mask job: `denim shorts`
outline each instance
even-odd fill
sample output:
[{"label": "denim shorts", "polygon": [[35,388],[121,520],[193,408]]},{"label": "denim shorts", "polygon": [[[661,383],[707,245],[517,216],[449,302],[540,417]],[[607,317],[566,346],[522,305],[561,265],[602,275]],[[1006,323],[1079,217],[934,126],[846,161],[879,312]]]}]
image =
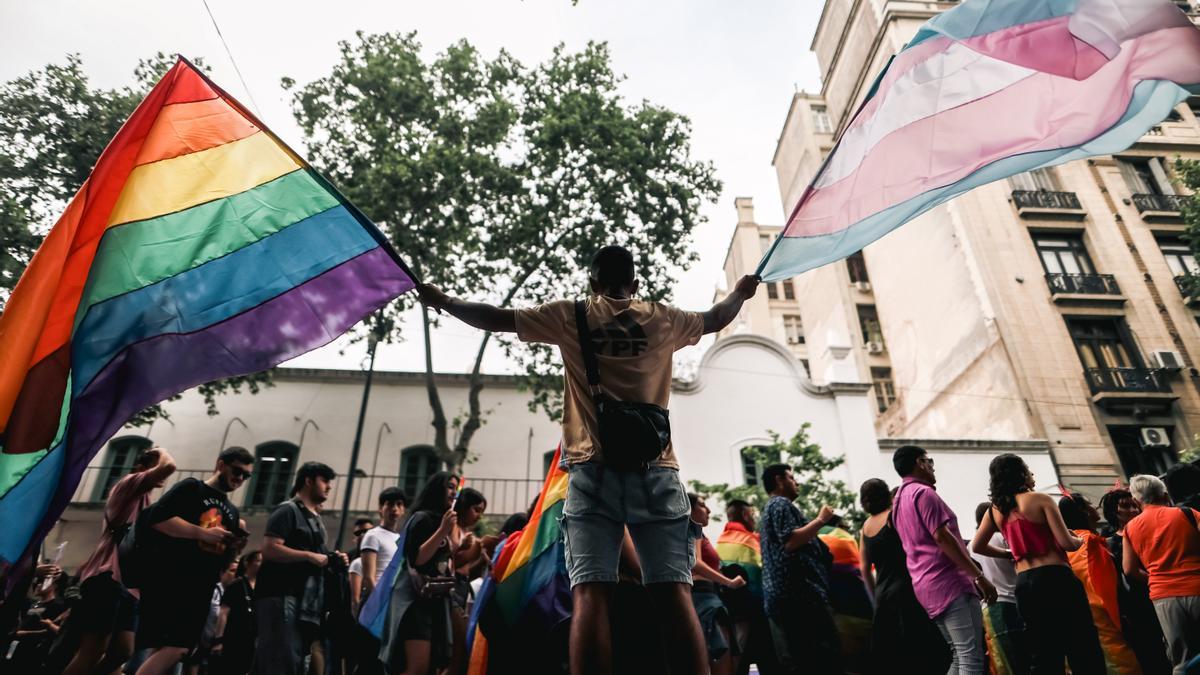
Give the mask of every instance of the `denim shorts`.
[{"label": "denim shorts", "polygon": [[690,504],[677,470],[669,468],[651,468],[644,472],[617,472],[593,461],[569,466],[568,490],[562,518],[566,565],[572,587],[581,583],[617,583],[619,556],[625,527],[628,527],[640,561],[644,583],[692,583],[691,570],[695,563],[695,543],[699,528],[693,528],[690,518]]}]

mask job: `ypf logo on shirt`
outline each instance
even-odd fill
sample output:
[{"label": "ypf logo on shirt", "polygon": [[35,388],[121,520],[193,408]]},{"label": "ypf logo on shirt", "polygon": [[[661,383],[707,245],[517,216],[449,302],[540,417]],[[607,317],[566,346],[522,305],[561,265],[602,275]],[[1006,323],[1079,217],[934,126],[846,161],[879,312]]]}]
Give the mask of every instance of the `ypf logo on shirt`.
[{"label": "ypf logo on shirt", "polygon": [[588,333],[593,343],[593,349],[597,354],[618,357],[637,357],[646,351],[648,347],[648,337],[644,328],[625,313],[620,313],[613,320]]}]

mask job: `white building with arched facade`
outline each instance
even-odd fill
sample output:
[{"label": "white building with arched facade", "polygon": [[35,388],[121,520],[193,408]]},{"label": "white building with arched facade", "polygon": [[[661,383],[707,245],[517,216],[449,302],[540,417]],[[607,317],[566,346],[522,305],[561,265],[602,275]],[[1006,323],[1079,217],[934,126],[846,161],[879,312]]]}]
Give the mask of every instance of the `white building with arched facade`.
[{"label": "white building with arched facade", "polygon": [[[175,477],[207,477],[221,448],[241,445],[256,455],[253,477],[230,498],[243,510],[256,547],[270,507],[286,498],[296,465],[308,461],[323,461],[339,473],[325,514],[331,534],[337,531],[365,374],[356,370],[278,369],[274,386],[255,394],[228,395],[219,400],[220,415],[208,416],[202,398],[193,390],[165,407],[171,419],[155,421],[149,428],[124,429],[103,448],[90,465],[71,505],[45,543],[47,551],[67,541],[63,565],[72,570],[88,556],[100,533],[101,506],[108,487],[127,472],[138,450],[153,442],[171,450],[179,468]],[[789,350],[771,339],[745,334],[723,337],[705,352],[693,378],[675,383],[671,405],[673,434],[684,480],[734,484],[755,479],[753,467],[743,466],[741,448],[769,443],[769,430],[788,437],[805,422],[811,423],[810,436],[826,454],[847,456],[839,477],[852,487],[876,475],[896,483],[890,464],[891,447],[881,449],[876,441],[868,383],[850,381],[814,386]],[[487,419],[472,443],[473,457],[464,470],[470,484],[488,496],[490,514],[503,515],[524,510],[537,493],[559,437],[559,427],[543,413],[529,410],[529,397],[511,376],[487,375],[481,396]],[[423,373],[376,372],[367,412],[350,507],[355,514],[373,512],[375,495],[386,486],[401,485],[411,496],[438,466],[432,450],[433,432]],[[941,489],[964,518],[986,492],[988,448],[933,448],[941,475],[948,466],[958,475]],[[468,377],[443,373],[437,377],[446,412],[451,417],[466,408]],[[1049,458],[1043,448],[1030,447],[1027,458],[1036,471],[1050,472]],[[719,534],[720,523],[712,524],[710,535]]]}]

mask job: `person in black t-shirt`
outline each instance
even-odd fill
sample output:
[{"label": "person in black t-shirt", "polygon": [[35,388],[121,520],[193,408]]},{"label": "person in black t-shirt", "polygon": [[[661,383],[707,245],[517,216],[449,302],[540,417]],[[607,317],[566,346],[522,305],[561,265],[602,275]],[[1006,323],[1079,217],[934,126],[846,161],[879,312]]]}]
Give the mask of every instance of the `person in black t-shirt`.
[{"label": "person in black t-shirt", "polygon": [[204,481],[188,478],[179,481],[139,517],[137,537],[144,537],[148,547],[155,552],[155,567],[142,584],[137,647],[153,651],[138,670],[136,675],[158,675],[170,671],[199,641],[210,610],[214,588],[219,576],[245,543],[246,535],[237,508],[229,502],[226,495],[238,489],[250,475],[254,458],[243,448],[229,448],[219,455],[213,475]]},{"label": "person in black t-shirt", "polygon": [[322,463],[308,461],[298,469],[290,500],[276,507],[268,518],[262,549],[263,562],[255,590],[254,610],[258,631],[258,640],[255,653],[255,672],[291,675],[302,675],[304,657],[319,637],[324,610],[324,589],[322,569],[334,564],[344,569],[348,564],[347,556],[340,552],[330,553],[326,547],[326,533],[319,514],[320,507],[328,497],[335,474],[332,468]]}]

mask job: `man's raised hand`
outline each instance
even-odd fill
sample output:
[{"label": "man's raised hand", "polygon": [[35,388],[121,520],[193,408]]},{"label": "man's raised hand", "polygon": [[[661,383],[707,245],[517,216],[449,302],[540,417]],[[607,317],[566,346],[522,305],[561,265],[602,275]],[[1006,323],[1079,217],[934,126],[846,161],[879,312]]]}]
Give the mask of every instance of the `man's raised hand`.
[{"label": "man's raised hand", "polygon": [[744,275],[735,285],[735,292],[739,294],[745,299],[750,299],[756,294],[757,288],[761,280],[756,275]]},{"label": "man's raised hand", "polygon": [[416,287],[420,301],[426,306],[439,311],[450,303],[450,298],[439,288],[431,284],[421,284]]}]

